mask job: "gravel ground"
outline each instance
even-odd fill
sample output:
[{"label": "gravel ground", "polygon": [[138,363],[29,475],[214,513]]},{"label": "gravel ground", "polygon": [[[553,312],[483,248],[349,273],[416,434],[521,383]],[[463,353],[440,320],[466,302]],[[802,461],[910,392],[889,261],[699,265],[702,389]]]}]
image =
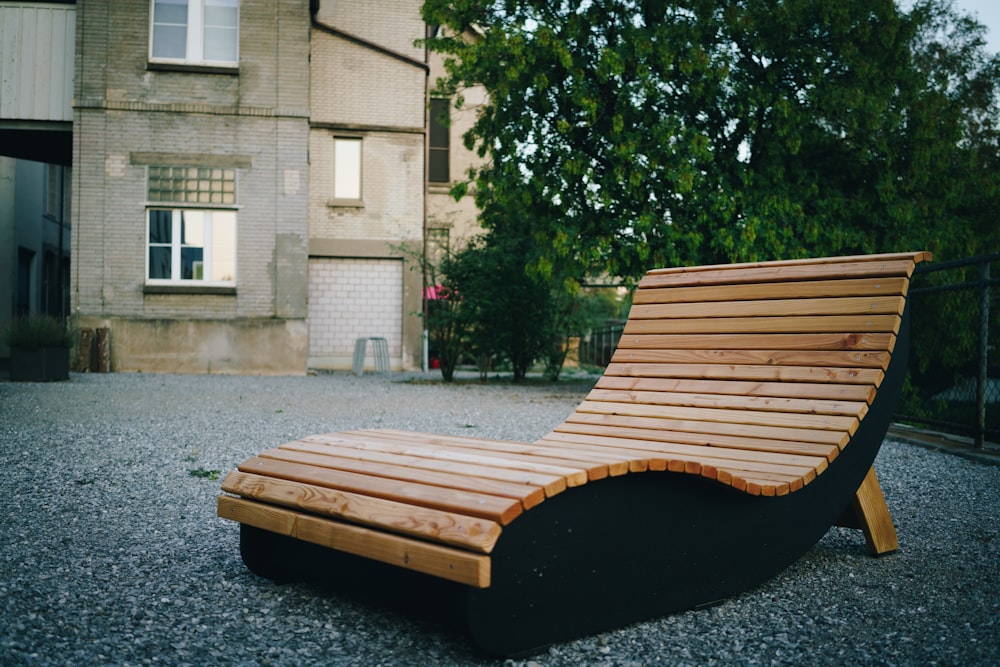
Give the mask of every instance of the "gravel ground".
[{"label": "gravel ground", "polygon": [[[342,374],[276,378],[123,374],[73,375],[70,382],[49,384],[0,383],[0,637],[0,665],[504,665],[479,655],[465,637],[431,622],[378,607],[315,585],[276,585],[250,574],[239,559],[237,525],[214,516],[220,481],[209,479],[213,470],[224,474],[249,455],[299,436],[357,427],[389,427],[524,440],[539,438],[572,410],[588,387],[586,381],[555,386],[463,383],[454,386]],[[900,552],[878,559],[867,557],[861,533],[834,528],[796,564],[767,584],[712,609],[673,615],[550,648],[548,652],[507,665],[1000,665],[1000,468],[889,440],[876,463],[900,537]]]}]

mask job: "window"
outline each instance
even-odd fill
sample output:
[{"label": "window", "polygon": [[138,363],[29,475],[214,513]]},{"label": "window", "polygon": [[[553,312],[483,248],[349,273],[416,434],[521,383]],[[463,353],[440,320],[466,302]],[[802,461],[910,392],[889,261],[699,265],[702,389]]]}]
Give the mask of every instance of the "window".
[{"label": "window", "polygon": [[334,137],[334,178],[333,199],[341,202],[360,203],[362,196],[362,142],[361,138],[343,137]]},{"label": "window", "polygon": [[60,220],[62,216],[62,194],[61,190],[62,184],[62,175],[60,166],[49,164],[45,164],[45,176],[46,180],[45,191],[45,216],[56,220]]},{"label": "window", "polygon": [[235,66],[238,62],[239,24],[239,0],[153,0],[150,47],[150,58],[155,61],[172,63]]},{"label": "window", "polygon": [[450,182],[449,159],[450,137],[449,128],[450,124],[449,115],[450,104],[448,99],[432,99],[430,103],[429,134],[428,180],[433,183],[446,183]]},{"label": "window", "polygon": [[[147,250],[147,282],[151,284],[181,283],[188,284],[194,282],[205,285],[233,286],[236,278],[236,245],[235,170],[219,168],[170,167],[150,166],[148,170]],[[173,202],[174,206],[164,206],[160,204]]]}]

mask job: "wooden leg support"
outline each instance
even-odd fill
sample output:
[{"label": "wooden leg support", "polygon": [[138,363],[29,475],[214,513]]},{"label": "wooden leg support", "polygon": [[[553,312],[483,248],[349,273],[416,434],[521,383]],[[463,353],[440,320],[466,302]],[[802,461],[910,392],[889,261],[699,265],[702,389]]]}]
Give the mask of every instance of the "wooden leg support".
[{"label": "wooden leg support", "polygon": [[898,538],[873,466],[857,491],[844,517],[839,521],[838,525],[859,529],[863,531],[869,551],[873,556],[885,555],[898,549]]}]

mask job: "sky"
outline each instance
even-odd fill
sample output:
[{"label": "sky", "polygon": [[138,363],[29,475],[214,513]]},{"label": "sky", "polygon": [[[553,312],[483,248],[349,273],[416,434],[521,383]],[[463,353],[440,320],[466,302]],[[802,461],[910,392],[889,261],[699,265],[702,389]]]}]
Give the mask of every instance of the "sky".
[{"label": "sky", "polygon": [[956,6],[967,13],[976,15],[980,23],[984,24],[990,30],[986,37],[988,50],[994,53],[1000,52],[1000,0],[956,0]]}]

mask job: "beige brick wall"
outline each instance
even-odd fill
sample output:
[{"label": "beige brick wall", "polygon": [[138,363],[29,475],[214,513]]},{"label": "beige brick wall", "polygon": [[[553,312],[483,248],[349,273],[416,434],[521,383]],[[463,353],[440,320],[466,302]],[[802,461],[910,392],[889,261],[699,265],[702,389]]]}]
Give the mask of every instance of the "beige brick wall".
[{"label": "beige brick wall", "polygon": [[424,60],[424,48],[413,43],[424,36],[424,24],[420,16],[421,0],[324,0],[319,3],[318,20],[352,35],[417,60]]},{"label": "beige brick wall", "polygon": [[[246,353],[260,330],[251,324],[259,321],[273,333],[271,340],[302,352],[273,357],[284,360],[286,372],[305,372],[305,322],[307,297],[309,88],[309,0],[241,0],[239,71],[215,72],[147,67],[150,0],[88,0],[77,5],[78,25],[74,142],[72,308],[81,319],[116,323],[117,365],[123,369],[159,367],[157,359],[174,359],[163,366],[194,369],[225,365],[259,369]],[[147,293],[145,286],[146,222],[146,167],[155,164],[228,166],[237,168],[237,277],[235,294]],[[178,331],[212,331],[216,344],[198,352],[200,362],[185,366],[179,358],[193,353],[189,343],[164,343],[160,351],[144,351],[140,342],[154,322],[203,322],[195,328],[178,327]],[[301,327],[281,325],[283,320],[298,321]],[[281,372],[279,363],[266,372]]]},{"label": "beige brick wall", "polygon": [[319,368],[350,368],[356,338],[376,336],[386,338],[393,367],[399,367],[403,353],[402,337],[403,321],[403,261],[390,259],[334,259],[314,258],[310,261],[309,280],[309,366]]},{"label": "beige brick wall", "polygon": [[334,137],[345,133],[315,128],[310,133],[311,166],[309,176],[309,238],[375,239],[399,241],[422,238],[423,218],[423,136],[403,133],[346,133],[362,137],[362,207],[333,205],[333,159]]},{"label": "beige brick wall", "polygon": [[[424,123],[424,92],[426,77],[424,70],[314,28],[312,35],[311,92],[311,114],[314,123],[334,123],[340,125],[383,126],[422,128]],[[422,33],[407,35],[407,39],[417,39]]]}]

